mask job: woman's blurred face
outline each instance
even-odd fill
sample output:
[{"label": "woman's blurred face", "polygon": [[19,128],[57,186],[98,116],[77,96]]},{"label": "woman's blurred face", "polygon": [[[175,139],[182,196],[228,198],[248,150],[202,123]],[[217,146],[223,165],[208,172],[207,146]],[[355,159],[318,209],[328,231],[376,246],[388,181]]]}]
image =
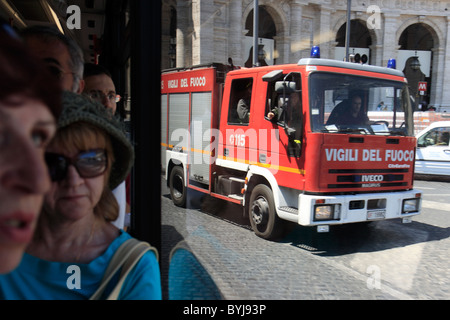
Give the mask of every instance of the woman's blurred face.
[{"label": "woman's blurred face", "polygon": [[50,187],[50,180],[44,158],[44,152],[46,147],[56,131],[56,126],[54,118],[46,105],[37,100],[17,95],[14,95],[0,101],[0,273],[6,273],[14,269],[18,264],[27,245],[31,241],[44,196]]},{"label": "woman's blurred face", "polygon": [[[46,194],[44,204],[46,211],[51,215],[53,219],[57,219],[60,221],[69,221],[74,222],[94,214],[94,209],[100,200],[105,186],[105,177],[106,163],[102,172],[94,177],[84,177],[77,168],[73,164],[69,164],[67,168],[67,173],[57,181],[51,183],[50,191]],[[55,146],[49,146],[48,152],[58,155],[63,159],[66,158],[73,162],[79,162],[85,155],[90,153],[90,150],[79,150],[66,146],[63,148]],[[91,158],[87,163],[97,160],[97,156]]]}]

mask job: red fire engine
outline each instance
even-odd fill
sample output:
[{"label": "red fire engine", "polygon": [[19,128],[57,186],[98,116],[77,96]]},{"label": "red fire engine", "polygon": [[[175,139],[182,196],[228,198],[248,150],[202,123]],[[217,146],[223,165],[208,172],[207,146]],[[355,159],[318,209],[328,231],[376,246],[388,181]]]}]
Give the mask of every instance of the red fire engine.
[{"label": "red fire engine", "polygon": [[[231,70],[227,65],[215,64],[163,71],[161,84],[162,100],[162,163],[173,202],[179,206],[186,206],[188,188],[241,205],[249,219],[254,232],[260,237],[271,239],[281,236],[286,220],[305,226],[316,226],[319,232],[327,232],[331,225],[397,218],[410,223],[411,217],[420,213],[421,203],[421,192],[413,188],[414,159],[416,142],[413,129],[413,115],[406,80],[402,72],[394,69],[316,58],[308,58],[292,64]],[[390,112],[378,112],[377,107],[382,100]]]}]

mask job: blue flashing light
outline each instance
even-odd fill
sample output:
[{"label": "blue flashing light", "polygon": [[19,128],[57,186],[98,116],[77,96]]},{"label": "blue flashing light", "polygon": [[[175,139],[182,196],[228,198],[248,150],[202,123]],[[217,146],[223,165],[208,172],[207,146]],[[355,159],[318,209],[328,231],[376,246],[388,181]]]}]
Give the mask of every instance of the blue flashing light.
[{"label": "blue flashing light", "polygon": [[318,46],[313,46],[311,50],[311,58],[320,58],[320,47]]},{"label": "blue flashing light", "polygon": [[396,68],[396,60],[394,59],[389,59],[387,64],[387,68],[397,69]]}]

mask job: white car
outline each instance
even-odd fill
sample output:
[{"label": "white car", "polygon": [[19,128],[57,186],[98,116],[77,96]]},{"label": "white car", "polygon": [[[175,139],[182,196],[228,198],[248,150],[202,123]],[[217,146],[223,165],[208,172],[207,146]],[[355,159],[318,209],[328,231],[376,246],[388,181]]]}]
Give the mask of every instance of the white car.
[{"label": "white car", "polygon": [[450,148],[449,144],[450,130],[450,121],[442,121],[433,123],[428,127],[416,135],[417,140],[417,144],[415,166],[415,175],[446,176],[450,177]]}]

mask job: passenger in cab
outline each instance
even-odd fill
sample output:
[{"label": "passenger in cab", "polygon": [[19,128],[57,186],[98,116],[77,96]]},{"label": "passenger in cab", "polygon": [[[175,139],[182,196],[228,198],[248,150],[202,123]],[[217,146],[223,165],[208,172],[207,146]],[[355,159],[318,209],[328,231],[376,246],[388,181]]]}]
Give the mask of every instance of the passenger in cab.
[{"label": "passenger in cab", "polygon": [[64,90],[80,93],[83,91],[84,84],[83,77],[84,60],[82,52],[80,48],[76,42],[63,34],[57,28],[46,26],[33,26],[23,30],[21,34],[26,44],[30,51],[44,61],[51,72],[54,75],[60,80]]},{"label": "passenger in cab", "polygon": [[243,95],[241,99],[240,98],[238,102],[236,112],[237,110],[238,120],[239,122],[244,124],[248,124],[249,123],[250,111],[250,107],[252,91],[252,82],[248,82],[245,87],[242,94]]},{"label": "passenger in cab", "polygon": [[[133,163],[134,153],[119,124],[104,107],[82,95],[66,92],[63,98],[63,110],[59,121],[56,135],[47,149],[46,159],[52,181],[50,191],[46,194],[43,208],[35,235],[20,265],[15,271],[0,279],[0,298],[9,299],[89,299],[100,285],[105,272],[114,254],[123,243],[132,236],[109,223],[117,218],[118,205],[111,192],[128,174]],[[161,287],[158,261],[154,252],[146,252],[132,270],[123,284],[118,299],[161,299]],[[115,276],[101,298],[106,297],[119,280]]]},{"label": "passenger in cab", "polygon": [[61,102],[60,97],[61,89],[37,58],[29,55],[27,50],[19,40],[12,29],[0,21],[0,177],[0,274],[8,273],[19,264],[26,247],[32,238],[41,208],[45,192],[50,189],[50,180],[44,158],[44,151],[56,131],[56,123],[55,118],[59,115]]}]

